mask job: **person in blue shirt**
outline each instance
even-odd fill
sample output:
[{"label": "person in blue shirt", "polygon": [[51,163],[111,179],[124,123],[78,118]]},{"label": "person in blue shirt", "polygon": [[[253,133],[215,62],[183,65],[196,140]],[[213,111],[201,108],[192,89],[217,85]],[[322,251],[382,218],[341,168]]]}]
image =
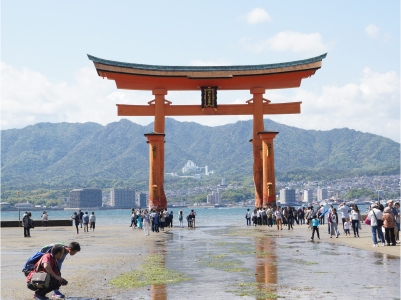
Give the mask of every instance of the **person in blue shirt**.
[{"label": "person in blue shirt", "polygon": [[311,240],[314,240],[314,234],[316,231],[318,239],[320,239],[319,230],[319,228],[318,228],[320,224],[319,219],[318,219],[316,214],[313,215],[312,224],[312,235]]}]

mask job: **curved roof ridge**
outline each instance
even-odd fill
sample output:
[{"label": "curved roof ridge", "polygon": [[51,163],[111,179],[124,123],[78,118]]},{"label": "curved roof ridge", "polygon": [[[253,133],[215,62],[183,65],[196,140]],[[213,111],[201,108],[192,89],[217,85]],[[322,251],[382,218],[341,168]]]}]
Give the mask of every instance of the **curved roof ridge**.
[{"label": "curved roof ridge", "polygon": [[98,63],[112,66],[129,68],[146,70],[173,71],[182,71],[199,72],[206,71],[204,72],[217,71],[232,71],[255,70],[263,70],[280,68],[291,67],[307,64],[314,63],[323,60],[327,56],[327,52],[323,54],[315,57],[302,60],[288,62],[268,64],[252,65],[243,65],[221,66],[175,66],[153,65],[139,64],[133,63],[129,63],[107,60],[95,57],[91,55],[87,54],[88,58],[95,63]]}]

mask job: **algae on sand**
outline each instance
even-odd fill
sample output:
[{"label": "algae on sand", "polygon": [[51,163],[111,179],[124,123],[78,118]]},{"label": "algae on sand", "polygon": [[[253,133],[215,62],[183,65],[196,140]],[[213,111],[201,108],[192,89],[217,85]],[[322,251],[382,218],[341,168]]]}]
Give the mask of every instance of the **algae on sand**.
[{"label": "algae on sand", "polygon": [[147,256],[143,264],[142,264],[135,270],[131,272],[123,274],[115,278],[110,281],[111,284],[121,288],[138,288],[151,285],[166,284],[172,284],[190,280],[192,279],[184,276],[177,271],[167,269],[164,264],[162,256],[156,254]]}]

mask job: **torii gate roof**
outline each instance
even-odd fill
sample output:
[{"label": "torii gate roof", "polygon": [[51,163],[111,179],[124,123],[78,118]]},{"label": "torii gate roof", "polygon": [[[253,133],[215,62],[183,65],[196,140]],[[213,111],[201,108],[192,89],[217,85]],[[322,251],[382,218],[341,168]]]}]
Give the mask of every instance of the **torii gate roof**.
[{"label": "torii gate roof", "polygon": [[112,61],[103,59],[88,55],[88,57],[94,64],[99,76],[107,78],[116,82],[117,88],[121,89],[140,90],[152,90],[156,89],[177,90],[199,90],[199,86],[218,86],[220,90],[248,90],[257,87],[268,89],[293,88],[300,86],[302,79],[312,76],[317,70],[321,68],[322,60],[326,57],[327,53],[319,56],[303,60],[273,64],[251,65],[217,66],[169,66],[149,65]]}]

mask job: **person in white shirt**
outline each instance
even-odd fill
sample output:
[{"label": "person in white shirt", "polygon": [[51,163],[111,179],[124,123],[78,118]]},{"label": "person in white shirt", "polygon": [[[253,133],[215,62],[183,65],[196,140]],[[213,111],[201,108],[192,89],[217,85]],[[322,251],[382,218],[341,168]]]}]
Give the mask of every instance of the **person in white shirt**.
[{"label": "person in white shirt", "polygon": [[276,219],[277,229],[279,230],[281,229],[282,231],[282,216],[281,207],[279,206],[274,213],[275,217],[276,215]]},{"label": "person in white shirt", "polygon": [[368,218],[371,222],[372,238],[374,244],[373,247],[378,247],[376,232],[378,233],[379,237],[382,242],[382,246],[385,246],[384,241],[384,236],[382,230],[382,212],[377,208],[377,204],[374,204],[368,214]]},{"label": "person in white shirt", "polygon": [[89,218],[90,230],[91,228],[94,232],[95,229],[96,217],[94,213],[95,212],[92,212]]},{"label": "person in white shirt", "polygon": [[343,203],[339,205],[337,210],[341,213],[342,223],[344,231],[345,234],[344,223],[347,218],[349,218],[349,208],[346,204],[346,202]]},{"label": "person in white shirt", "polygon": [[245,217],[246,218],[247,226],[250,226],[251,224],[251,216],[250,209],[247,209],[247,211]]}]

